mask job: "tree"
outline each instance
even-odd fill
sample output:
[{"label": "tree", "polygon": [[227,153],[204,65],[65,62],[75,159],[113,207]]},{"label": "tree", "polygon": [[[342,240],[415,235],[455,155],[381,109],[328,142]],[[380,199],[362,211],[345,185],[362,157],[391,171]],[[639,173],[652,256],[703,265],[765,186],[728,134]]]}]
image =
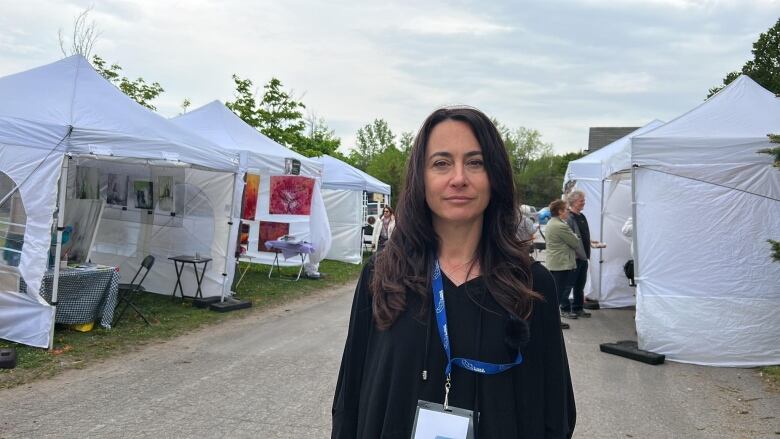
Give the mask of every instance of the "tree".
[{"label": "tree", "polygon": [[191,105],[191,101],[189,98],[185,97],[181,105],[182,113],[181,111],[180,115],[186,114],[188,110]]},{"label": "tree", "polygon": [[[767,154],[774,155],[774,167],[780,168],[780,146],[771,148],[763,149],[758,152]],[[771,239],[767,239],[770,245],[772,250],[772,257],[775,262],[780,262],[780,241],[776,241]],[[780,135],[770,134],[769,137],[771,142],[776,144],[780,144]]]},{"label": "tree", "polygon": [[538,130],[522,127],[512,130],[493,118],[493,122],[496,126],[500,134],[508,152],[513,170],[516,174],[524,172],[529,161],[553,154],[552,144],[541,140],[542,135]]},{"label": "tree", "polygon": [[346,157],[337,150],[342,142],[340,138],[336,136],[334,131],[328,128],[324,120],[311,113],[306,121],[307,129],[306,135],[302,136],[295,146],[295,151],[308,157],[320,156],[326,154],[339,159],[344,160]]},{"label": "tree", "polygon": [[399,147],[400,151],[408,156],[409,152],[410,152],[414,142],[415,137],[413,132],[402,132],[399,141]]},{"label": "tree", "polygon": [[362,170],[365,170],[374,157],[390,147],[395,148],[395,136],[386,121],[382,119],[375,119],[374,121],[357,130],[355,149],[349,156],[350,162],[356,167]]},{"label": "tree", "polygon": [[730,72],[723,80],[723,85],[709,89],[708,98],[716,93],[734,80],[741,74],[745,74],[765,88],[777,94],[780,94],[780,18],[775,25],[766,32],[761,34],[756,42],[754,42],[752,51],[753,59],[746,62],[743,66],[740,71]]},{"label": "tree", "polygon": [[58,31],[58,39],[60,48],[64,56],[70,56],[75,54],[79,54],[89,59],[95,44],[100,34],[94,21],[87,22],[89,14],[93,8],[92,5],[75,17],[72,31],[70,39],[70,48],[66,49],[65,37],[61,28]]},{"label": "tree", "polygon": [[227,102],[226,106],[236,113],[246,123],[281,144],[294,149],[303,142],[304,133],[306,126],[301,109],[305,108],[304,104],[293,99],[291,94],[282,90],[282,82],[274,77],[263,87],[263,93],[258,102],[257,93],[253,88],[253,82],[249,79],[243,79],[234,74],[232,77],[236,85],[235,100]]},{"label": "tree", "polygon": [[576,152],[559,155],[545,155],[539,158],[531,159],[527,162],[524,171],[520,173],[515,173],[515,183],[519,197],[522,203],[537,206],[547,206],[552,200],[560,198],[564,175],[569,162],[585,155],[581,152]]},{"label": "tree", "polygon": [[407,155],[394,146],[390,145],[380,152],[372,157],[363,171],[389,185],[391,188],[392,199],[394,203],[398,200],[398,196],[401,192],[406,170],[406,161]]},{"label": "tree", "polygon": [[119,75],[122,67],[117,64],[108,65],[100,56],[94,55],[92,59],[92,64],[98,73],[111,82],[118,86],[121,91],[140,104],[155,112],[156,108],[151,102],[165,91],[157,81],[150,84],[146,83],[144,79],[140,77],[134,80]]}]

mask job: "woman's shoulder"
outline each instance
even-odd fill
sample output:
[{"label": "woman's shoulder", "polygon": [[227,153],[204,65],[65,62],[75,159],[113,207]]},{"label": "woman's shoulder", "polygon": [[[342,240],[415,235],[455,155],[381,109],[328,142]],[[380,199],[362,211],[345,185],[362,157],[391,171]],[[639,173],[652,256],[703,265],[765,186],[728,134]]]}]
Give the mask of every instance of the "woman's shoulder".
[{"label": "woman's shoulder", "polygon": [[552,297],[556,297],[556,290],[555,281],[548,269],[539,261],[533,261],[531,265],[532,283],[532,289],[542,295],[546,301]]}]

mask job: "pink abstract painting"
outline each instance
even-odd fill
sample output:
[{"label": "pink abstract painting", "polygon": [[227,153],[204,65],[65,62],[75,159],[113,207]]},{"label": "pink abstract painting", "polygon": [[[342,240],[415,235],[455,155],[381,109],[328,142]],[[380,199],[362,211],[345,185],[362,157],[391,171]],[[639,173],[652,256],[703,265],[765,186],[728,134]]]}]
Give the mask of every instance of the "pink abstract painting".
[{"label": "pink abstract painting", "polygon": [[281,237],[289,234],[289,224],[287,223],[260,221],[259,230],[258,251],[265,252],[270,251],[265,247],[265,242],[268,241],[276,240]]},{"label": "pink abstract painting", "polygon": [[300,176],[272,176],[270,179],[270,199],[269,214],[276,214],[299,215],[309,215],[311,211],[311,205],[314,183],[314,179]]}]

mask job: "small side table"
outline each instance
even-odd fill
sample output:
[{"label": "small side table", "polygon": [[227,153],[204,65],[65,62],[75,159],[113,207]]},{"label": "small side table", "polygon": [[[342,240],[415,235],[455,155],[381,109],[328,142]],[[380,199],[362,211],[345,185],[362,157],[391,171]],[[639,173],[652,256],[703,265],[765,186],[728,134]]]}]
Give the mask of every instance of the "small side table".
[{"label": "small side table", "polygon": [[282,240],[274,240],[270,241],[266,241],[265,245],[268,250],[276,251],[275,258],[271,265],[271,270],[269,271],[268,278],[270,279],[275,266],[278,273],[280,273],[279,258],[280,251],[286,259],[298,255],[301,259],[301,265],[295,280],[299,280],[304,268],[305,260],[306,256],[314,252],[315,250],[314,246],[310,243],[306,242],[298,242]]},{"label": "small side table", "polygon": [[[178,289],[181,295],[183,301],[185,297],[190,298],[203,298],[201,288],[208,262],[213,259],[209,257],[199,257],[184,255],[178,255],[180,256],[169,257],[168,259],[174,262],[177,277],[177,281],[172,293],[172,297],[174,300]],[[187,263],[191,263],[193,267],[197,283],[197,289],[194,296],[185,296],[182,287],[181,276]],[[203,265],[202,269],[199,274],[198,266],[199,264]]]}]

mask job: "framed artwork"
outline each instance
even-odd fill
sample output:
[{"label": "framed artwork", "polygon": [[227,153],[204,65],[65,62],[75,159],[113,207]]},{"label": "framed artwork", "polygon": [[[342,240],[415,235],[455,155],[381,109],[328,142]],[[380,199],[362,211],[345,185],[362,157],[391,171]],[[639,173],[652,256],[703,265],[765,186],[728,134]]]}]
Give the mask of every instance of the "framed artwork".
[{"label": "framed artwork", "polygon": [[106,204],[111,205],[125,207],[127,206],[128,180],[129,179],[127,175],[113,174],[109,173],[106,177]]},{"label": "framed artwork", "polygon": [[265,246],[265,242],[268,241],[276,240],[281,237],[289,234],[289,224],[287,223],[260,221],[259,225],[260,229],[259,230],[258,251],[265,252],[269,251]]},{"label": "framed artwork", "polygon": [[255,219],[259,191],[260,177],[259,175],[251,174],[246,174],[246,183],[244,189],[242,211],[242,219],[253,220]]},{"label": "framed artwork", "polygon": [[99,172],[97,168],[92,168],[80,166],[76,168],[76,175],[74,193],[74,198],[79,199],[99,199]]},{"label": "framed artwork", "polygon": [[249,241],[250,225],[246,223],[241,223],[239,230],[239,253],[243,254],[247,253]]},{"label": "framed artwork", "polygon": [[299,215],[309,215],[311,211],[311,205],[314,183],[314,179],[301,176],[272,176],[270,179],[270,195],[269,214],[276,214]]},{"label": "framed artwork", "polygon": [[158,176],[157,181],[157,206],[159,210],[171,212],[174,211],[174,176]]},{"label": "framed artwork", "polygon": [[285,158],[285,174],[290,175],[300,175],[300,170],[301,164],[300,160],[292,158]]},{"label": "framed artwork", "polygon": [[133,188],[135,199],[135,207],[141,209],[145,209],[149,210],[154,208],[153,193],[153,183],[150,181],[145,181],[137,180],[133,182]]}]

